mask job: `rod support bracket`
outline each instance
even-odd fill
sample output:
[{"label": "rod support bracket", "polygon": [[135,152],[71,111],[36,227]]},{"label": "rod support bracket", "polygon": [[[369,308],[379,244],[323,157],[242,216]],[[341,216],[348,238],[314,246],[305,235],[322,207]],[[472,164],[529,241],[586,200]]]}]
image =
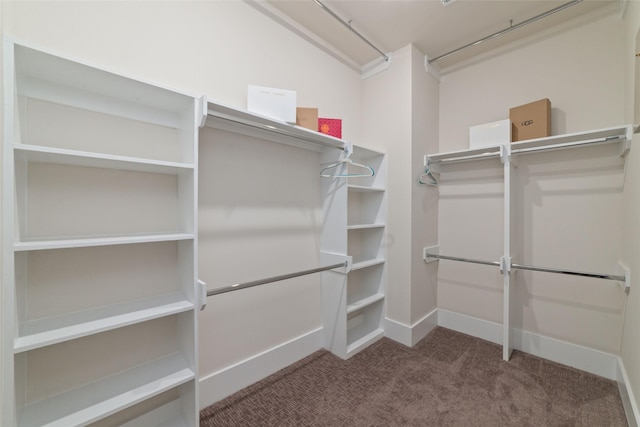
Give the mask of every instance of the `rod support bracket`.
[{"label": "rod support bracket", "polygon": [[502,256],[500,259],[500,272],[504,275],[510,275],[511,271],[512,258],[510,257]]},{"label": "rod support bracket", "polygon": [[440,253],[440,247],[441,246],[437,245],[436,246],[426,247],[423,248],[423,259],[427,264],[430,263],[437,262],[438,258],[431,257],[429,256],[430,254],[439,255]]},{"label": "rod support bracket", "polygon": [[630,294],[631,282],[631,271],[629,267],[625,264],[619,261],[618,266],[620,270],[622,270],[624,277],[624,282],[620,281],[618,283],[623,289],[626,295]]}]

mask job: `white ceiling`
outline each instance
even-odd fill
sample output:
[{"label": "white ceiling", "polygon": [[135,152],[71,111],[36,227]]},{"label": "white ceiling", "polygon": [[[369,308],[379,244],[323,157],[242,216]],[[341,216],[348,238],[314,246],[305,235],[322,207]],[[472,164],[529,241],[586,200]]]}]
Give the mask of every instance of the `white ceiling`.
[{"label": "white ceiling", "polygon": [[[455,0],[444,6],[440,0],[320,0],[329,8],[377,47],[384,52],[392,52],[411,43],[431,59],[447,52],[518,24],[569,2],[564,0]],[[269,4],[361,66],[382,56],[369,46],[312,0],[268,0]],[[624,0],[584,0],[552,15],[435,62],[442,69],[502,45],[531,36],[607,5],[621,7]]]}]

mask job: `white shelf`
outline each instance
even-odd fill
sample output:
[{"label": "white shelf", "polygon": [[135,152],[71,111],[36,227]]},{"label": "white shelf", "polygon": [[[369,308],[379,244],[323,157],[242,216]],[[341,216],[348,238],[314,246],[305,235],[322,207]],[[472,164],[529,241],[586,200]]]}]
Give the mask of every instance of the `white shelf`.
[{"label": "white shelf", "polygon": [[385,263],[385,259],[377,258],[378,259],[374,259],[359,261],[354,261],[352,265],[352,271],[361,269],[381,264]]},{"label": "white shelf", "polygon": [[157,242],[187,240],[194,239],[194,234],[182,233],[174,233],[170,234],[155,234],[128,236],[93,238],[64,239],[39,240],[15,242],[14,248],[15,252],[26,251],[43,250],[73,248],[103,246]]},{"label": "white shelf", "polygon": [[48,147],[28,145],[17,145],[14,147],[16,159],[34,162],[111,169],[175,175],[186,172],[193,172],[194,168],[193,164],[142,159],[131,157],[103,154]]},{"label": "white shelf", "polygon": [[187,427],[187,424],[183,417],[174,415],[180,413],[180,401],[174,400],[139,417],[125,423],[120,426],[123,427],[148,427],[152,426],[157,427]]},{"label": "white shelf", "polygon": [[347,228],[348,230],[369,229],[383,228],[387,225],[383,224],[356,224],[352,225],[348,225]]},{"label": "white shelf", "polygon": [[363,309],[378,302],[383,300],[385,298],[385,294],[378,293],[367,297],[348,305],[347,308],[347,314]]},{"label": "white shelf", "polygon": [[349,184],[347,188],[351,191],[360,192],[385,192],[385,188],[379,187],[374,187],[359,185]]},{"label": "white shelf", "polygon": [[322,133],[256,114],[225,105],[208,102],[208,115],[204,126],[226,130],[247,135],[318,151],[326,147],[331,147],[342,149],[346,146],[345,141]]},{"label": "white shelf", "polygon": [[[598,144],[623,143],[624,145],[620,155],[625,155],[628,150],[628,145],[633,134],[633,126],[629,125],[620,126],[585,132],[581,132],[515,142],[511,143],[511,151],[519,151],[523,153],[545,150],[553,150],[564,149],[588,145]],[[474,160],[478,160],[496,158],[500,157],[500,145],[494,145],[479,148],[432,154],[426,156],[427,163],[436,163],[444,161],[465,160],[468,156]]]},{"label": "white shelf", "polygon": [[195,309],[194,305],[177,292],[166,295],[99,308],[26,322],[20,326],[20,335],[14,341],[14,352],[18,353],[65,341],[146,321]]},{"label": "white shelf", "polygon": [[195,380],[195,374],[187,365],[183,358],[177,355],[172,355],[119,373],[108,378],[49,398],[24,407],[19,427],[34,427],[39,426],[58,427],[64,427],[89,424],[144,400],[176,387],[191,380]]},{"label": "white shelf", "polygon": [[364,348],[370,345],[376,341],[384,337],[384,329],[380,328],[377,328],[361,338],[348,345],[346,351],[347,355],[349,356],[358,352]]}]

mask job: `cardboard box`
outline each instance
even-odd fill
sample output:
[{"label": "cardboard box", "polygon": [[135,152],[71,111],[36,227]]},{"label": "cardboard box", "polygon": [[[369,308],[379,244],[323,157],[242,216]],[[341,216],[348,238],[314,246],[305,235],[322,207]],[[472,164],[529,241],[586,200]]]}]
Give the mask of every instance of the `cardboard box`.
[{"label": "cardboard box", "polygon": [[534,102],[516,107],[510,109],[510,118],[512,125],[512,142],[551,136],[551,102],[546,98]]},{"label": "cardboard box", "polygon": [[342,125],[342,119],[324,118],[318,118],[318,131],[338,138],[342,137],[341,127]]},{"label": "cardboard box", "polygon": [[254,113],[289,123],[296,123],[296,92],[288,90],[250,85],[248,87],[248,95],[247,110]]},{"label": "cardboard box", "polygon": [[318,108],[308,108],[298,107],[296,110],[296,125],[316,131],[318,130]]},{"label": "cardboard box", "polygon": [[502,120],[469,127],[469,140],[471,149],[489,146],[493,146],[511,142],[511,120],[509,119]]}]

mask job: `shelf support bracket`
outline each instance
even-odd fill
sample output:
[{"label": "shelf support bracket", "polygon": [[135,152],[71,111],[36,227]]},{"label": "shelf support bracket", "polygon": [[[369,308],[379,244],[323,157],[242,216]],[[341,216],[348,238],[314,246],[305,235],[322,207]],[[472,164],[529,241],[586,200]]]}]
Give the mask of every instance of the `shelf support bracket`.
[{"label": "shelf support bracket", "polygon": [[622,270],[625,279],[624,282],[617,282],[623,289],[626,295],[628,295],[630,291],[631,285],[631,271],[629,267],[625,264],[619,261],[618,266],[620,270]]}]

